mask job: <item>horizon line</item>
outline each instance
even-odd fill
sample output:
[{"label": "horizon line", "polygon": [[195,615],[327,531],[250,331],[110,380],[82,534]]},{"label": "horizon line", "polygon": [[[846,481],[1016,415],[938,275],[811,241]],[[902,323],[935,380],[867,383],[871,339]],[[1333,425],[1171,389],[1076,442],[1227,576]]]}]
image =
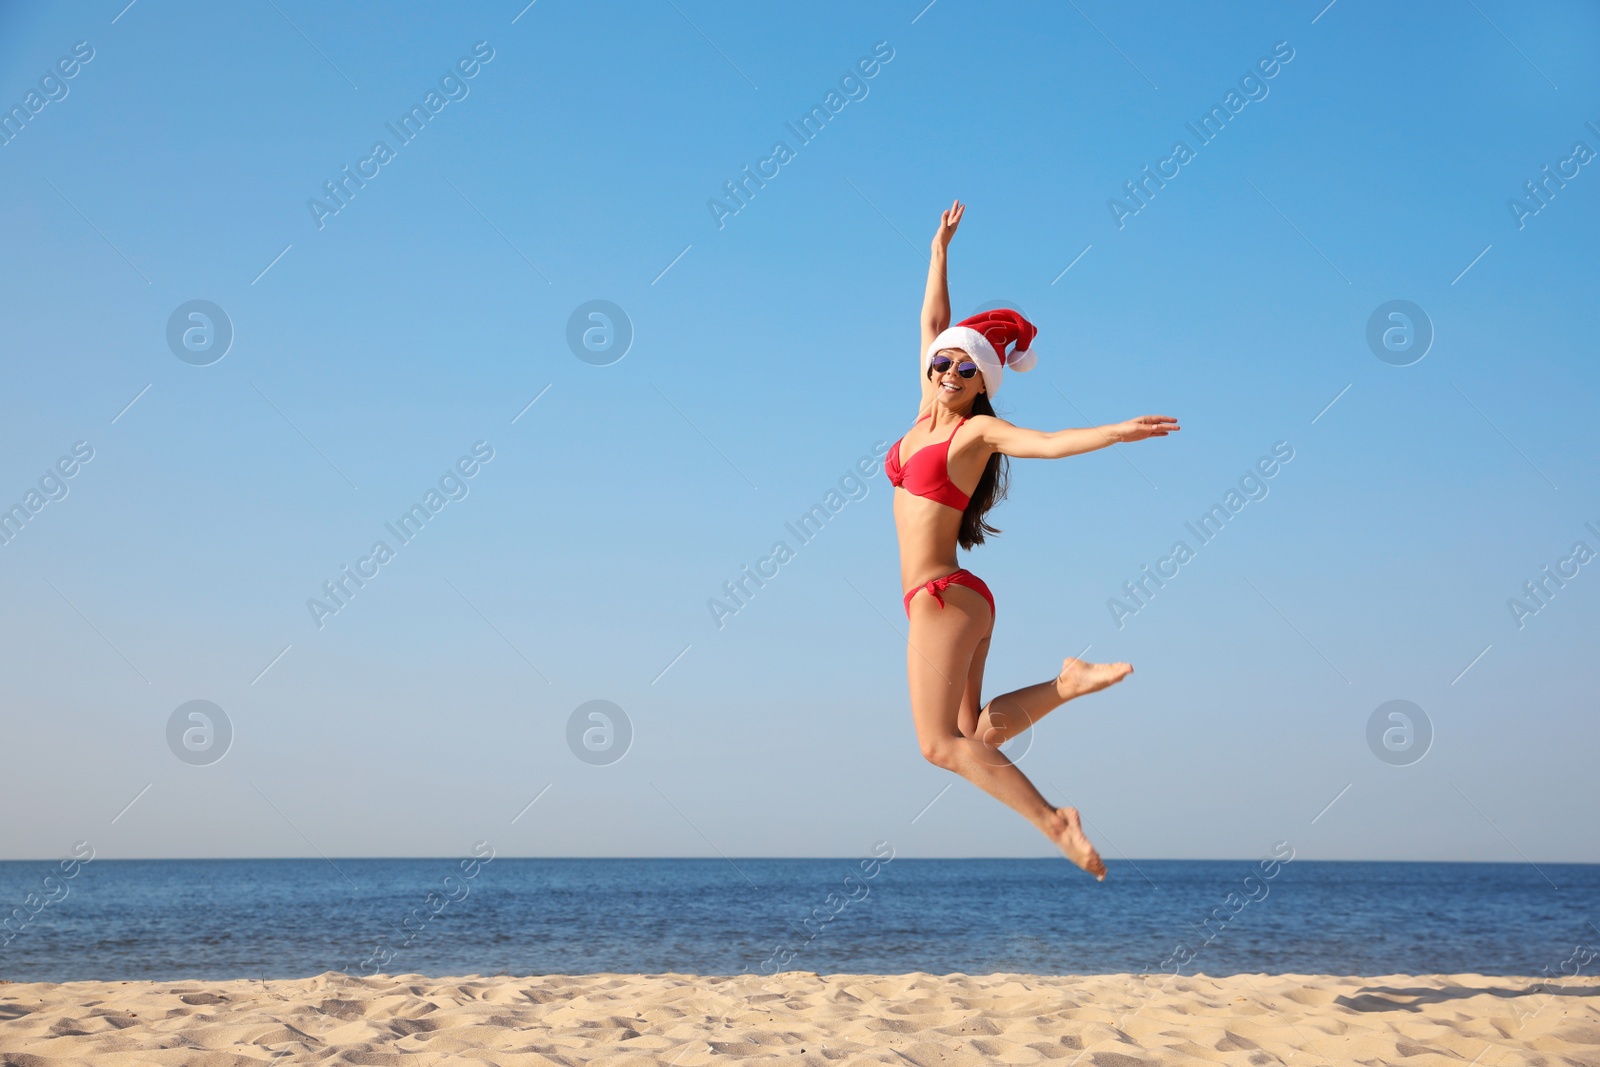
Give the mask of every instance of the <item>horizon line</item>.
[{"label": "horizon line", "polygon": [[[95,857],[92,863],[121,862],[327,862],[330,858],[342,861],[453,861],[462,857],[452,854],[403,856],[223,856]],[[622,861],[725,861],[726,857],[693,855],[685,856],[580,856],[512,855],[496,853],[492,860]],[[1457,859],[1398,859],[1296,858],[1291,861],[1277,861],[1286,866],[1305,863],[1438,863],[1516,866],[1533,864],[1525,860]],[[1064,862],[1065,856],[897,856],[894,861],[953,862],[1031,861],[1046,862]],[[1264,857],[1122,857],[1106,863],[1164,862],[1253,863]],[[859,856],[737,856],[741,861],[825,861],[854,862]],[[1568,866],[1598,866],[1600,860],[1539,860],[1542,864]],[[0,863],[55,863],[60,857],[0,858]]]}]

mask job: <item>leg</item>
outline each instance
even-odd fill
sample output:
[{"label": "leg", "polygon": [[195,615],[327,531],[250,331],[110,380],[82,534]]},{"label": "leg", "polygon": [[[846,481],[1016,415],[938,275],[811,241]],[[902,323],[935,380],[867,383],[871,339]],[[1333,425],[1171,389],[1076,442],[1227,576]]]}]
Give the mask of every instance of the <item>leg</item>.
[{"label": "leg", "polygon": [[980,639],[974,651],[968,670],[958,717],[958,729],[963,736],[982,740],[982,735],[978,732],[980,717],[984,710],[981,698],[983,677],[992,634],[992,630]]},{"label": "leg", "polygon": [[[975,737],[996,748],[1023,732],[1051,711],[1074,698],[1103,689],[1121,680],[1133,670],[1129,663],[1096,664],[1070,658],[1064,661],[1061,673],[1052,681],[1039,683],[996,697],[976,716],[974,729],[968,736]],[[977,694],[973,692],[973,707],[977,706]]]},{"label": "leg", "polygon": [[1016,766],[993,747],[962,733],[959,723],[963,701],[969,690],[969,675],[979,644],[987,639],[993,621],[988,603],[979,593],[965,587],[953,585],[944,592],[945,605],[942,609],[931,595],[920,594],[911,600],[908,666],[912,712],[922,752],[928,761],[962,776],[1024,816],[1063,850],[1070,860],[1099,879],[1104,877],[1104,863],[1083,835],[1076,810],[1052,807]]}]

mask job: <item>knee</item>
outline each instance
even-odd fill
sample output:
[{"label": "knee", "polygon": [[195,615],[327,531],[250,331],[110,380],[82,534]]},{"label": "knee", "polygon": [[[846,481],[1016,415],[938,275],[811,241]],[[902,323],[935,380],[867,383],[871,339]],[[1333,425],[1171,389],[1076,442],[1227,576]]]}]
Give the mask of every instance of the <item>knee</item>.
[{"label": "knee", "polygon": [[919,738],[922,755],[929,763],[946,770],[955,769],[960,738],[940,735]]}]

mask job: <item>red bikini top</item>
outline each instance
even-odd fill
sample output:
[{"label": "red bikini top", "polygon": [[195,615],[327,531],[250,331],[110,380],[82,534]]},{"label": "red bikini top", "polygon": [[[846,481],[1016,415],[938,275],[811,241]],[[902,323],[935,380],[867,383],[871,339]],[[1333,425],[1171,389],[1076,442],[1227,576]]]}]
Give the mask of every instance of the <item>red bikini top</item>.
[{"label": "red bikini top", "polygon": [[[897,440],[885,457],[885,471],[891,484],[905,489],[913,494],[961,511],[966,510],[970,497],[951,482],[948,471],[948,454],[950,443],[967,419],[963,418],[951,435],[942,442],[917,449],[903,465],[900,459],[900,446],[903,439]],[[931,412],[918,420],[931,417]]]}]

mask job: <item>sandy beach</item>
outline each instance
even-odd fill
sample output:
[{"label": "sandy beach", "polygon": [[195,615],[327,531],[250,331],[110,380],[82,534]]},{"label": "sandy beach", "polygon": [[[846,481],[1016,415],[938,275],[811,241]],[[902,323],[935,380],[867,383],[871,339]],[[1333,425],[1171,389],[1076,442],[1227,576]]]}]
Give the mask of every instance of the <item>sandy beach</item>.
[{"label": "sandy beach", "polygon": [[72,1063],[245,1065],[278,1062],[535,1064],[696,1065],[730,1060],[938,1065],[1056,1062],[1125,1067],[1147,1064],[1363,1064],[1600,1065],[1600,977],[1552,981],[1475,975],[1350,977],[1301,975],[1039,977],[1028,975],[826,975],[792,972],[769,977],[618,974],[436,978],[409,975],[356,979],[332,973],[297,981],[0,983],[0,1063],[25,1067]]}]

